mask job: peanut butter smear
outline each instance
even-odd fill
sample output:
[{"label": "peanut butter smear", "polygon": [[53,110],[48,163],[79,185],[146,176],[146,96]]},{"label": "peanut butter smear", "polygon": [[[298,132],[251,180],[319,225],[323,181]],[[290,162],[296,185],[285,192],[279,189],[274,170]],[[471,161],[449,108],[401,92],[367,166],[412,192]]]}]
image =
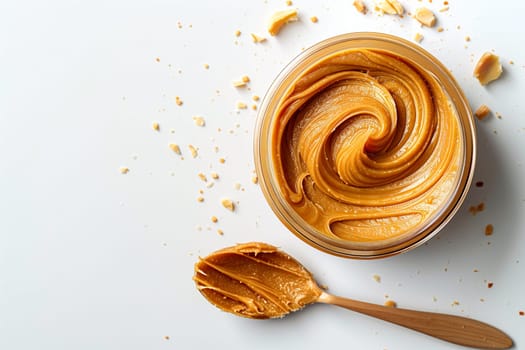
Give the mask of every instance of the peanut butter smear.
[{"label": "peanut butter smear", "polygon": [[311,226],[328,237],[357,242],[375,242],[409,236],[427,224],[434,214],[444,206],[456,186],[463,160],[463,139],[457,114],[446,93],[433,74],[408,60],[389,51],[376,49],[350,49],[332,55],[310,67],[301,75],[282,98],[278,106],[272,130],[273,163],[278,185],[285,200]]},{"label": "peanut butter smear", "polygon": [[312,276],[300,263],[290,256],[271,245],[258,242],[242,244],[220,250],[200,259],[195,265],[195,271],[194,280],[199,290],[212,304],[225,311],[244,317],[262,319],[282,317],[290,312],[298,310],[311,303],[316,301],[321,293]]}]

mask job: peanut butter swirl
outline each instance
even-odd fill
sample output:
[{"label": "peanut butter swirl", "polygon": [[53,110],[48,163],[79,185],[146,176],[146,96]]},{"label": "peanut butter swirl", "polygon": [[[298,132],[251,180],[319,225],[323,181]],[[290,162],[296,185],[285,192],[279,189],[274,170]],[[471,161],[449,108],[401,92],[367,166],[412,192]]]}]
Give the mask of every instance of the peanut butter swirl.
[{"label": "peanut butter swirl", "polygon": [[196,262],[194,280],[198,289],[212,304],[225,311],[244,317],[261,319],[281,317],[290,312],[298,310],[308,304],[316,301],[321,293],[310,273],[298,262],[287,254],[268,244],[255,242],[238,245],[220,250]]},{"label": "peanut butter swirl", "polygon": [[445,91],[432,74],[412,62],[389,51],[374,49],[350,49],[330,56],[306,70],[291,87],[278,106],[272,131],[273,163],[278,184],[285,199],[302,218],[317,230],[329,237],[358,242],[370,242],[390,239],[409,234],[425,224],[445,203],[456,185],[463,152],[463,143],[457,113]]}]

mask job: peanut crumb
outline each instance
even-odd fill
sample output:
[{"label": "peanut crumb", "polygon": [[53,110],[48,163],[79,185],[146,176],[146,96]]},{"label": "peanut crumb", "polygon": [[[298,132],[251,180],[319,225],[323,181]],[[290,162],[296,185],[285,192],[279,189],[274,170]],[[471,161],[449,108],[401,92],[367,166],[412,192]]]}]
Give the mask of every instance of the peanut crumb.
[{"label": "peanut crumb", "polygon": [[512,65],[514,65],[514,61],[513,60],[509,60],[509,64]]},{"label": "peanut crumb", "polygon": [[160,62],[160,58],[158,56],[155,60],[156,62]]},{"label": "peanut crumb", "polygon": [[329,287],[325,284],[320,284],[319,286],[322,290],[327,291],[328,291]]},{"label": "peanut crumb", "polygon": [[197,199],[198,202],[204,202],[204,197],[200,196],[198,196]]},{"label": "peanut crumb", "polygon": [[381,14],[385,13],[391,15],[396,15],[400,16],[404,14],[404,9],[402,5],[396,0],[379,0],[381,1],[377,2],[376,6]]},{"label": "peanut crumb", "polygon": [[245,75],[241,77],[242,82],[246,83],[250,82],[250,80],[249,76]]},{"label": "peanut crumb", "polygon": [[284,25],[292,21],[298,21],[297,10],[295,9],[287,9],[289,10],[284,10],[276,12],[271,17],[267,28],[270,35],[275,36],[278,34]]},{"label": "peanut crumb", "polygon": [[466,42],[470,42],[471,41],[471,37],[469,36],[465,36],[465,40]]},{"label": "peanut crumb", "polygon": [[480,105],[474,114],[480,120],[485,119],[483,118],[487,117],[490,112],[490,110],[488,106],[484,104]]},{"label": "peanut crumb", "polygon": [[224,231],[222,229],[218,229],[217,232],[218,234],[222,236],[223,234],[224,236]]},{"label": "peanut crumb", "polygon": [[241,35],[241,31],[240,30],[236,30],[234,33],[236,37],[239,37]]},{"label": "peanut crumb", "polygon": [[166,336],[163,337],[164,340],[169,340],[170,338],[170,337],[166,335]]},{"label": "peanut crumb", "polygon": [[449,10],[449,6],[445,6],[438,11],[440,12],[445,12]]},{"label": "peanut crumb", "polygon": [[469,208],[469,212],[473,215],[475,215],[480,212],[484,210],[485,206],[486,205],[482,202],[475,206],[470,206]]},{"label": "peanut crumb", "polygon": [[120,171],[121,174],[126,174],[131,170],[127,167],[120,167],[119,171]]},{"label": "peanut crumb", "polygon": [[224,159],[226,158],[219,158],[219,162],[222,164],[224,164],[226,160]]},{"label": "peanut crumb", "polygon": [[235,205],[232,200],[231,200],[227,198],[223,198],[221,201],[221,203],[223,206],[225,208],[233,212],[235,209]]},{"label": "peanut crumb", "polygon": [[184,105],[183,104],[182,98],[181,100],[179,96],[176,96],[175,99],[176,105],[180,106]]},{"label": "peanut crumb", "polygon": [[414,41],[418,42],[419,43],[423,40],[424,36],[420,33],[416,33],[414,36]]},{"label": "peanut crumb", "polygon": [[494,284],[492,283],[494,282],[488,282],[487,284],[487,288],[492,288]]},{"label": "peanut crumb", "polygon": [[194,146],[190,144],[189,146],[188,144],[188,147],[193,158],[196,158],[198,155],[198,149]]},{"label": "peanut crumb", "polygon": [[193,119],[196,126],[203,127],[205,126],[205,121],[203,117],[199,116],[194,116]]},{"label": "peanut crumb", "polygon": [[359,13],[366,14],[367,12],[367,8],[365,4],[360,0],[354,0],[353,5]]},{"label": "peanut crumb", "polygon": [[170,149],[178,155],[181,155],[181,151],[179,145],[171,143],[170,142],[169,147]]},{"label": "peanut crumb", "polygon": [[266,38],[253,33],[250,34],[254,43],[262,43],[266,41],[267,40]]},{"label": "peanut crumb", "polygon": [[375,274],[372,276],[375,281],[379,283],[381,282],[381,277],[377,274]]},{"label": "peanut crumb", "polygon": [[384,306],[389,307],[395,307],[393,308],[397,307],[397,303],[394,301],[390,299],[384,302]]},{"label": "peanut crumb", "polygon": [[257,111],[257,105],[253,104],[251,105],[251,109],[255,111],[256,109]]},{"label": "peanut crumb", "polygon": [[201,173],[199,173],[198,176],[202,181],[207,182],[207,178],[205,174]]},{"label": "peanut crumb", "polygon": [[519,316],[525,316],[525,311],[520,310],[519,313],[518,311]]},{"label": "peanut crumb", "polygon": [[285,2],[287,6],[292,6],[293,4],[294,3],[290,0],[288,0]]},{"label": "peanut crumb", "polygon": [[237,88],[245,87],[246,86],[246,82],[245,82],[241,80],[237,81],[235,81],[233,82],[233,86]]},{"label": "peanut crumb", "polygon": [[452,306],[456,306],[460,305],[459,301],[455,300],[454,300],[451,305]]},{"label": "peanut crumb", "polygon": [[441,32],[440,33],[444,31],[444,28],[442,27],[438,27],[437,30],[437,32]]},{"label": "peanut crumb", "polygon": [[209,67],[209,64],[205,64],[202,66],[206,69],[209,69],[210,65]]},{"label": "peanut crumb", "polygon": [[251,181],[253,184],[257,184],[258,182],[258,176],[254,175],[253,177],[252,175]]},{"label": "peanut crumb", "polygon": [[260,97],[257,95],[253,95],[252,98],[252,100],[256,102],[260,100]]},{"label": "peanut crumb", "polygon": [[428,27],[432,27],[434,26],[436,22],[436,18],[433,12],[427,8],[423,7],[420,7],[415,10],[414,18],[423,25]]},{"label": "peanut crumb", "polygon": [[492,224],[488,224],[487,226],[486,224],[485,231],[485,235],[487,236],[491,236],[493,234],[494,230],[494,228]]},{"label": "peanut crumb", "polygon": [[489,52],[485,52],[481,57],[477,63],[474,70],[474,77],[477,78],[481,85],[486,85],[491,82],[497,79],[501,76],[502,71],[502,67],[499,61],[499,57]]},{"label": "peanut crumb", "polygon": [[211,219],[211,220],[213,223],[217,223],[218,222],[218,218],[216,216],[212,216]]},{"label": "peanut crumb", "polygon": [[211,175],[211,178],[215,180],[219,179],[219,175],[215,172],[211,172],[210,177]]},{"label": "peanut crumb", "polygon": [[311,18],[310,16],[310,21],[313,23],[318,23],[318,17],[316,16],[312,16]]},{"label": "peanut crumb", "polygon": [[152,125],[153,130],[158,131],[160,131],[160,126],[158,122],[153,122]]},{"label": "peanut crumb", "polygon": [[247,109],[247,104],[243,102],[239,101],[236,106],[237,106],[237,109]]}]

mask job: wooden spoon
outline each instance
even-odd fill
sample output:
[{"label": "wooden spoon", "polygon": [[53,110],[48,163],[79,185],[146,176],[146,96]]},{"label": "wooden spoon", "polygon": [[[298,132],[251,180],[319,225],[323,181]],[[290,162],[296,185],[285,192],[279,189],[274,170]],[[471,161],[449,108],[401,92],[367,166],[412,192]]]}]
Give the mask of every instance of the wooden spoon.
[{"label": "wooden spoon", "polygon": [[485,323],[464,317],[428,312],[415,311],[372,304],[331,295],[319,288],[310,272],[289,255],[270,245],[263,243],[246,243],[220,250],[200,260],[195,265],[194,280],[200,292],[213,304],[223,310],[244,317],[262,319],[282,317],[307,305],[317,302],[335,305],[400,325],[446,341],[465,346],[487,349],[506,349],[513,345],[511,338],[501,331]]}]

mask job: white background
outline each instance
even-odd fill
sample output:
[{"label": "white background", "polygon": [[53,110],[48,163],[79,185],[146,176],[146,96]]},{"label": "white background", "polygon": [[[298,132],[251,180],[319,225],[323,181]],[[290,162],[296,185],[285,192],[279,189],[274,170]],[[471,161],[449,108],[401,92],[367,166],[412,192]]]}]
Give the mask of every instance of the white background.
[{"label": "white background", "polygon": [[[264,28],[271,13],[287,7],[284,1],[115,1],[2,1],[0,5],[0,349],[210,349],[291,349],[345,348],[350,349],[459,349],[460,347],[342,309],[317,304],[280,320],[258,321],[238,318],[212,307],[197,291],[191,278],[197,257],[239,242],[262,241],[279,246],[303,262],[332,293],[382,304],[386,294],[401,307],[449,313],[480,319],[501,328],[513,337],[517,349],[525,349],[525,318],[518,313],[525,308],[525,96],[524,1],[451,1],[449,12],[440,12],[443,1],[400,1],[409,12],[422,4],[434,10],[444,31],[422,28],[410,17],[379,16],[373,9],[363,16],[352,7],[352,0],[317,1],[293,0],[301,21],[288,25],[279,36],[271,39]],[[302,49],[330,36],[355,31],[389,32],[411,40],[417,31],[425,35],[421,44],[451,69],[475,110],[482,102],[501,115],[477,122],[479,149],[475,181],[484,181],[484,188],[472,187],[467,200],[453,221],[428,244],[394,258],[371,261],[346,260],[319,252],[296,238],[274,217],[258,186],[250,182],[254,169],[252,146],[256,110],[235,110],[238,100],[250,104],[253,93],[262,97],[277,73]],[[491,49],[501,57],[505,75],[499,80],[484,88],[471,75],[478,56]],[[249,89],[235,89],[231,83],[246,74],[251,78]],[[237,202],[233,214],[220,206],[224,196]],[[484,201],[487,209],[473,217],[467,208]],[[253,44],[250,32],[269,37],[265,44]],[[184,159],[170,151],[168,143],[180,144]],[[204,127],[195,126],[192,117],[198,115],[207,121]],[[190,156],[189,143],[200,149],[196,160]],[[488,238],[484,233],[485,225],[494,224],[494,234]],[[201,172],[207,175],[210,188],[196,175]],[[160,122],[160,133],[151,128],[153,121]],[[125,176],[118,171],[123,165],[131,170]],[[313,14],[320,19],[316,25],[308,20]],[[177,107],[174,96],[180,96],[184,104]],[[219,180],[209,178],[212,171],[219,173]],[[204,202],[196,202],[201,189]],[[212,214],[220,220],[212,224]]]}]

